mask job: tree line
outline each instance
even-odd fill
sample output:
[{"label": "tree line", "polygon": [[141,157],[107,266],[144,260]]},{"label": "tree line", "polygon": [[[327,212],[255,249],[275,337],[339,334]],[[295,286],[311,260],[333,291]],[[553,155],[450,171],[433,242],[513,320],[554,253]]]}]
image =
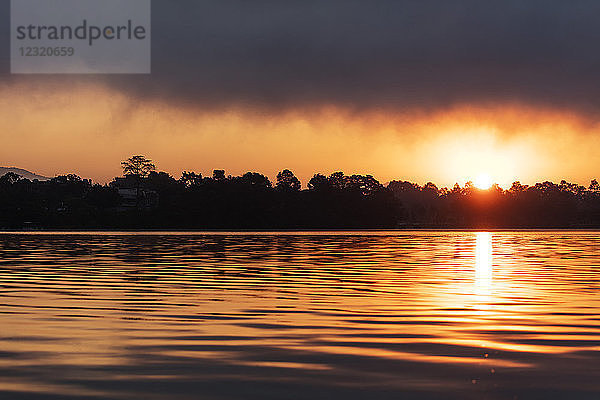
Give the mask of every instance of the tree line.
[{"label": "tree line", "polygon": [[[135,156],[123,162],[124,175],[105,185],[95,184],[76,175],[58,176],[47,181],[30,181],[12,173],[0,177],[0,229],[191,229],[354,229],[435,228],[600,228],[600,184],[595,180],[587,187],[563,181],[557,184],[548,181],[529,186],[516,182],[507,190],[495,185],[489,190],[479,190],[470,181],[462,187],[457,184],[451,189],[438,187],[431,182],[423,186],[407,181],[395,180],[384,185],[370,175],[346,175],[340,171],[329,175],[315,174],[303,190],[300,180],[288,169],[281,171],[274,182],[260,173],[248,172],[240,176],[226,175],[224,170],[215,170],[211,176],[185,171],[178,180],[164,172],[157,172],[151,161],[142,156]],[[143,201],[151,193],[154,201]],[[132,199],[128,204],[124,199],[127,195]]]}]

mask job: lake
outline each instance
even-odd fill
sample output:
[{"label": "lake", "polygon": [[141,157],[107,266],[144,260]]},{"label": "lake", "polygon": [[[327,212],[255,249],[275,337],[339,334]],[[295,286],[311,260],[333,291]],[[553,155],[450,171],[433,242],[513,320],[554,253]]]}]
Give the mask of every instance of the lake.
[{"label": "lake", "polygon": [[7,399],[507,399],[600,399],[600,233],[596,232],[393,232],[271,233],[0,233],[0,398]]}]

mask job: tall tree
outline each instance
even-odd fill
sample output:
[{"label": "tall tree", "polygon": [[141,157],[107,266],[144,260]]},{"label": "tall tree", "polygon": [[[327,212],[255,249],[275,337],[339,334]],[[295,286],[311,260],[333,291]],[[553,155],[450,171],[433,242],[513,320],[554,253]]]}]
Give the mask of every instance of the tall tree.
[{"label": "tall tree", "polygon": [[126,176],[130,175],[139,177],[140,178],[146,178],[152,172],[156,170],[156,166],[152,162],[152,160],[148,159],[142,155],[135,155],[120,163],[123,169],[123,174]]},{"label": "tall tree", "polygon": [[156,170],[156,166],[151,162],[153,161],[142,155],[135,155],[120,163],[122,167],[124,176],[131,176],[135,178],[136,186],[136,208],[139,209],[140,207],[140,188],[141,180],[147,178],[150,174]]}]

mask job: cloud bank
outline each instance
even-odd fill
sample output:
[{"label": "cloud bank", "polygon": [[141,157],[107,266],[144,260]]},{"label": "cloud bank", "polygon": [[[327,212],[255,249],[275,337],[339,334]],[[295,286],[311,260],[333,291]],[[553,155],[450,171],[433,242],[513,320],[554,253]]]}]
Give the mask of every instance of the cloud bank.
[{"label": "cloud bank", "polygon": [[[600,23],[600,3],[596,1],[516,1],[486,2],[466,0],[446,1],[406,1],[308,0],[304,1],[180,0],[154,0],[152,34],[153,72],[151,76],[79,77],[80,81],[99,81],[141,98],[155,98],[207,108],[247,105],[277,109],[334,105],[351,109],[436,109],[458,104],[486,104],[507,103],[566,109],[595,116],[600,106]],[[69,84],[74,77],[12,77],[8,75],[8,59],[0,60],[4,80],[52,80]],[[8,45],[8,31],[5,26],[0,33],[4,48]],[[0,6],[8,14],[7,1]]]}]

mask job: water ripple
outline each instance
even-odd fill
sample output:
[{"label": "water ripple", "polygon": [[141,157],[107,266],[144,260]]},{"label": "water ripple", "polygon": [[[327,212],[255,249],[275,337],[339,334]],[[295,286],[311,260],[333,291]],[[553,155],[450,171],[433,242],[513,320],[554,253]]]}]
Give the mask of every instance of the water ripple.
[{"label": "water ripple", "polygon": [[0,234],[0,397],[14,399],[199,399],[397,399],[514,399],[600,398],[600,235],[595,232],[430,232],[166,233],[64,233]]}]

